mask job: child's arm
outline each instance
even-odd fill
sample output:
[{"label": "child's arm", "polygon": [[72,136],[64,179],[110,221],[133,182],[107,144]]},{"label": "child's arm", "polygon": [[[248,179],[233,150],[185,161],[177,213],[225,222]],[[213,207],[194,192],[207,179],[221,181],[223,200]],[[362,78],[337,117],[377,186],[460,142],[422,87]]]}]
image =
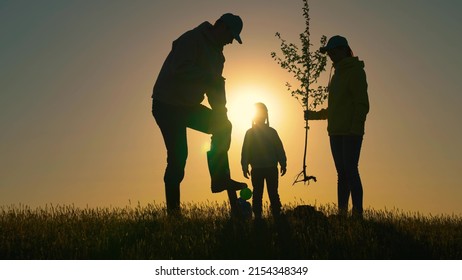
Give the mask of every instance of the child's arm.
[{"label": "child's arm", "polygon": [[278,161],[281,167],[281,176],[283,176],[286,174],[287,160],[283,144],[276,130],[274,130],[275,132],[275,138],[274,136]]}]

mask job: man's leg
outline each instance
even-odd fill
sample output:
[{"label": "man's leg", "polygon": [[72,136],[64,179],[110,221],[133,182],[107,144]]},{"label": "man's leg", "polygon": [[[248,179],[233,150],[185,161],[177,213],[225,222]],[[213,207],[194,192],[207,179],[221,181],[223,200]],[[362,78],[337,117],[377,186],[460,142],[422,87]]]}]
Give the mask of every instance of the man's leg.
[{"label": "man's leg", "polygon": [[244,183],[237,182],[231,179],[229,166],[228,153],[231,141],[231,136],[232,126],[228,119],[219,119],[212,110],[204,106],[200,105],[191,109],[189,115],[187,125],[191,128],[205,133],[212,134],[211,141],[211,147],[209,152],[207,152],[207,160],[211,177],[212,192],[216,193],[226,190],[236,191],[247,187],[248,186]]},{"label": "man's leg", "polygon": [[177,131],[176,136],[169,138],[167,135],[167,139],[175,139],[179,141],[174,144],[172,143],[167,146],[167,165],[166,170],[164,176],[165,188],[166,196],[167,208],[169,212],[176,212],[180,210],[180,184],[184,177],[184,171],[186,163],[187,154],[186,135],[186,131],[184,131],[184,139],[182,136],[183,134],[179,131]]},{"label": "man's leg", "polygon": [[169,106],[164,104],[154,103],[153,108],[153,114],[162,133],[167,151],[167,165],[164,176],[167,210],[169,214],[180,212],[180,184],[184,177],[184,170],[188,153],[187,144],[186,127],[178,109],[173,106]]}]

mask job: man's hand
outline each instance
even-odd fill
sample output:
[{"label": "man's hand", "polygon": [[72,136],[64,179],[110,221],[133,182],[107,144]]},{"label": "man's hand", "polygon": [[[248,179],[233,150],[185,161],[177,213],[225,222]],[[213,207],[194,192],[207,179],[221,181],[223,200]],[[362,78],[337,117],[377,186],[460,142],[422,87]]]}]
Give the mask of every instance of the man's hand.
[{"label": "man's hand", "polygon": [[281,167],[281,177],[285,175],[286,173],[286,167]]},{"label": "man's hand", "polygon": [[206,92],[207,98],[212,110],[221,111],[226,110],[226,98],[225,87],[224,78],[220,76],[218,77],[211,77],[211,80],[209,84],[209,87]]},{"label": "man's hand", "polygon": [[245,168],[241,169],[243,170],[243,176],[247,179],[249,179],[250,173],[248,169],[249,168]]}]

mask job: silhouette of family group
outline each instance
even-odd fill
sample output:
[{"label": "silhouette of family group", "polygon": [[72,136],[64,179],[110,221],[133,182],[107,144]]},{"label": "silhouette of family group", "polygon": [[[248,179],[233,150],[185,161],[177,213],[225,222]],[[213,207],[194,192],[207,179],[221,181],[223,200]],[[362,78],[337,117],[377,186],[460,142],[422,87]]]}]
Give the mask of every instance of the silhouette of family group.
[{"label": "silhouette of family group", "polygon": [[[172,43],[172,48],[162,66],[153,88],[152,99],[152,114],[162,134],[167,152],[167,165],[164,175],[167,214],[172,215],[181,214],[180,199],[180,185],[184,177],[188,150],[186,129],[190,128],[211,135],[211,144],[206,156],[211,180],[211,193],[228,192],[232,214],[239,212],[236,191],[247,189],[247,184],[231,178],[228,156],[231,140],[232,124],[227,117],[225,79],[222,75],[225,61],[222,48],[235,40],[242,45],[240,34],[243,27],[243,21],[239,16],[226,12],[213,24],[206,21],[195,28],[184,33]],[[315,112],[309,112],[310,120],[327,120],[331,151],[338,177],[338,215],[347,216],[349,198],[352,197],[352,215],[362,218],[363,210],[363,190],[358,167],[366,117],[369,110],[366,75],[364,69],[364,62],[354,56],[346,38],[337,35],[330,38],[327,43],[320,51],[328,55],[332,62],[335,72],[329,83],[328,108]],[[256,103],[255,107],[256,111],[251,128],[246,131],[241,154],[241,163],[243,175],[247,180],[250,176],[253,189],[252,208],[255,219],[262,219],[262,199],[265,181],[270,202],[272,216],[276,218],[281,214],[281,203],[278,192],[279,175],[283,176],[286,172],[287,160],[282,142],[276,130],[270,126],[268,109],[264,103]],[[210,108],[202,104],[206,94]]]}]

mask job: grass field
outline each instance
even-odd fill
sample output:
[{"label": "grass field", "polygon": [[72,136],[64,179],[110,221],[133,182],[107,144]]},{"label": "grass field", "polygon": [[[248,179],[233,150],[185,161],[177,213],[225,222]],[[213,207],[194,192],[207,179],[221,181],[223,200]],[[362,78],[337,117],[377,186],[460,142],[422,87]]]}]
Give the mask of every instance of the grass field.
[{"label": "grass field", "polygon": [[458,216],[424,216],[417,213],[404,213],[397,210],[366,210],[364,220],[342,219],[334,216],[334,206],[321,206],[314,208],[309,206],[285,205],[285,218],[277,221],[267,216],[258,224],[252,220],[230,219],[228,205],[210,203],[183,205],[182,217],[168,217],[162,205],[151,204],[146,206],[128,206],[124,208],[79,208],[72,206],[50,206],[34,209],[24,206],[0,207],[0,259],[210,259],[426,259],[462,259],[462,218]]}]

